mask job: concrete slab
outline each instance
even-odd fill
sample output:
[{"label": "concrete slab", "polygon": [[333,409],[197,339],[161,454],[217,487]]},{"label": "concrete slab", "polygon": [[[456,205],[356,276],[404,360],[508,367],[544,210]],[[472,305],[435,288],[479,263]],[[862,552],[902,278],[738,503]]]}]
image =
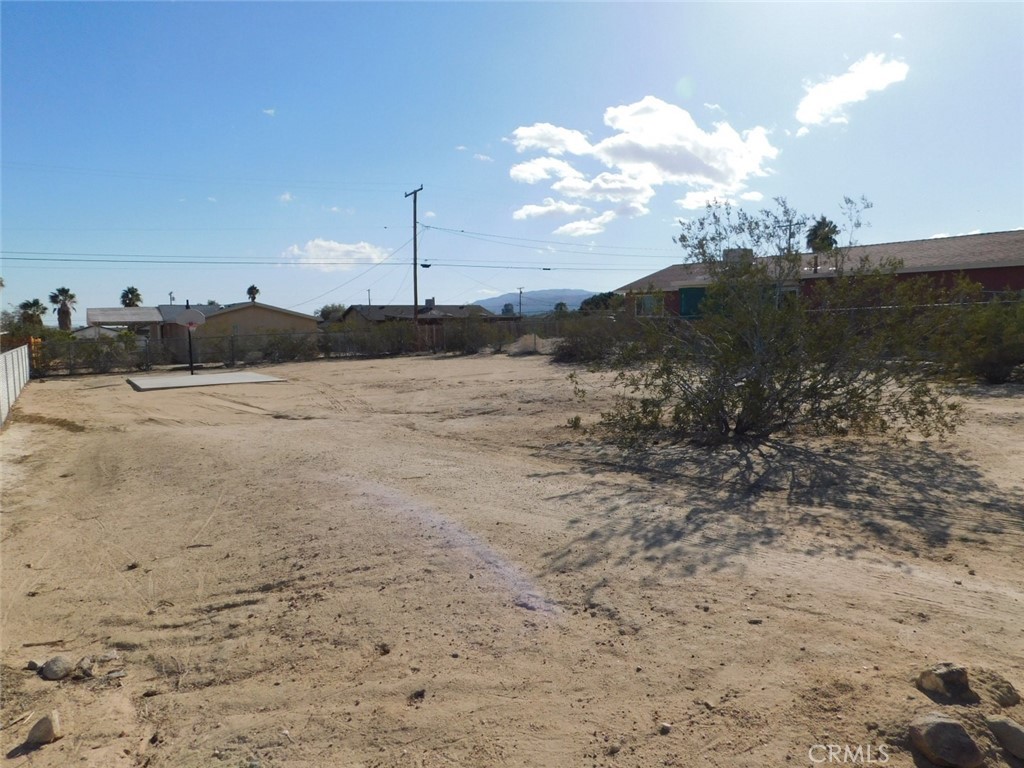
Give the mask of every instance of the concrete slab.
[{"label": "concrete slab", "polygon": [[221,385],[281,382],[286,380],[266,375],[248,372],[213,373],[161,375],[148,375],[128,378],[127,382],[137,391],[147,391],[178,388]]}]

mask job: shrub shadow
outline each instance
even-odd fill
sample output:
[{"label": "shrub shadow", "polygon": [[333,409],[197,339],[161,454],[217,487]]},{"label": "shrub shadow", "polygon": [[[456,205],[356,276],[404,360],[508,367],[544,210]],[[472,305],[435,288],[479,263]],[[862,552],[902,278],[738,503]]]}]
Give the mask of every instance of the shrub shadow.
[{"label": "shrub shadow", "polygon": [[[851,559],[867,552],[899,565],[906,559],[939,552],[953,541],[978,542],[1006,532],[1024,532],[1024,492],[1004,489],[989,482],[980,469],[954,456],[949,449],[927,443],[875,444],[836,442],[804,443],[772,441],[756,445],[704,448],[686,444],[656,446],[651,450],[624,453],[608,445],[581,444],[557,449],[563,460],[567,450],[593,481],[589,487],[553,500],[579,502],[582,509],[598,510],[568,521],[578,535],[565,547],[547,554],[553,572],[585,567],[610,560],[621,564],[638,560],[685,575],[737,566],[741,556],[758,548],[785,547],[810,555],[827,553]],[[795,532],[812,531],[818,534],[797,545]]]}]

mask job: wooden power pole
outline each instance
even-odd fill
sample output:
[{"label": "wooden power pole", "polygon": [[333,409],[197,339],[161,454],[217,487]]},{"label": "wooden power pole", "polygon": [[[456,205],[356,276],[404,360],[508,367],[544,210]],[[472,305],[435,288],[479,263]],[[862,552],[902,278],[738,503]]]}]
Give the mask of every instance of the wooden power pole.
[{"label": "wooden power pole", "polygon": [[418,323],[418,283],[417,264],[418,254],[417,223],[417,205],[418,193],[424,189],[422,183],[419,188],[405,194],[406,198],[413,196],[413,279],[414,295],[413,314],[414,328]]}]

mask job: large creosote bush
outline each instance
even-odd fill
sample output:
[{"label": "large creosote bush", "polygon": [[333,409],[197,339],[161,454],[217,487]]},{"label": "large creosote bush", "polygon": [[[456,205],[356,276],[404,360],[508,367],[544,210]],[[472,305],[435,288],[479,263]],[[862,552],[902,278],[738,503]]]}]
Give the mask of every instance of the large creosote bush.
[{"label": "large creosote bush", "polygon": [[[807,279],[805,260],[795,249],[808,221],[779,200],[776,207],[753,216],[722,205],[712,205],[700,219],[685,223],[678,239],[692,261],[704,262],[710,282],[698,316],[686,322],[656,329],[639,357],[630,346],[612,362],[620,392],[615,407],[601,419],[617,440],[628,444],[671,435],[711,445],[731,441],[759,441],[781,433],[804,431],[817,434],[903,433],[912,429],[927,435],[949,433],[960,420],[960,408],[941,382],[942,367],[934,362],[930,340],[958,322],[950,295],[927,282],[897,278],[898,263],[885,261],[848,263],[848,251],[836,248],[816,255],[817,277]],[[857,224],[859,208],[849,200],[851,227]]]},{"label": "large creosote bush", "polygon": [[979,377],[988,384],[1003,384],[1013,377],[1015,370],[1024,365],[1024,293],[1007,292],[986,302],[973,305],[965,310],[962,342],[954,352],[954,361],[965,374]]}]

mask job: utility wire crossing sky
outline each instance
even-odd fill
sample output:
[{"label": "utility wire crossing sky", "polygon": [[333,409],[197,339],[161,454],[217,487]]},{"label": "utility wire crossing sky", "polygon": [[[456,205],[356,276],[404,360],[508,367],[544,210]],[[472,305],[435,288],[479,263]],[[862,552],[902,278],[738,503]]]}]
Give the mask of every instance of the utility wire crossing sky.
[{"label": "utility wire crossing sky", "polygon": [[84,307],[116,306],[125,286],[137,286],[146,304],[244,300],[253,283],[264,302],[309,313],[333,303],[412,303],[412,190],[418,188],[418,296],[458,305],[524,289],[611,290],[683,259],[672,236],[711,199],[756,209],[781,196],[805,214],[839,219],[842,198],[865,196],[875,204],[857,240],[874,243],[1020,228],[1024,223],[1024,5],[1017,3],[938,4],[384,3],[6,3],[2,4],[2,299],[5,310],[66,285],[77,297],[76,325],[84,322]]}]

